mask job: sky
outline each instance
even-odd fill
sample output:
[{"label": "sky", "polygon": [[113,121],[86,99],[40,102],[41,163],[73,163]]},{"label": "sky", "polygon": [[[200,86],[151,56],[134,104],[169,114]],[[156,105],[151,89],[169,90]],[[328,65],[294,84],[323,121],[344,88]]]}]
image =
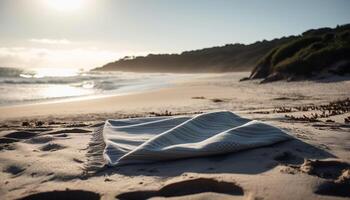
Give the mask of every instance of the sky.
[{"label": "sky", "polygon": [[0,66],[5,67],[38,68],[79,68],[90,69],[129,55],[146,55],[150,53],[179,53],[185,50],[190,50],[233,43],[241,43],[248,44],[259,40],[276,38],[284,36],[301,34],[305,30],[322,27],[334,27],[339,24],[350,23],[350,1],[346,0],[215,0],[72,0],[0,0]]}]

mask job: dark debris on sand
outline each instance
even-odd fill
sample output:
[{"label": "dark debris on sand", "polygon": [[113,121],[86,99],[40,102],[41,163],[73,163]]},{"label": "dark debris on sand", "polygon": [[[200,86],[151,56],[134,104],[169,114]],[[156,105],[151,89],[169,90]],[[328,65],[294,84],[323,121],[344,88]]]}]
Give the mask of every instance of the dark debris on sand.
[{"label": "dark debris on sand", "polygon": [[152,116],[173,116],[186,115],[201,114],[204,112],[182,112],[184,113],[180,112],[174,113],[170,111],[166,110],[163,112],[149,112],[148,114]]},{"label": "dark debris on sand", "polygon": [[[311,114],[298,117],[293,115],[285,115],[286,118],[290,120],[296,121],[311,122],[319,122],[321,118],[327,118],[333,116],[345,114],[350,112],[350,100],[348,97],[347,99],[335,101],[331,102],[327,104],[317,106],[315,105],[298,106],[292,107],[279,107],[272,112],[277,113],[284,113],[301,112],[314,111]],[[344,119],[345,124],[350,122],[350,116]]]}]

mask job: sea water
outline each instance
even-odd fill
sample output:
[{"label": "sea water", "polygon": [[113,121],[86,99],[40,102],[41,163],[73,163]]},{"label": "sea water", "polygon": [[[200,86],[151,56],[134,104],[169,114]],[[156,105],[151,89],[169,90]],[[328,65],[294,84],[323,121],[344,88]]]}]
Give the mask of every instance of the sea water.
[{"label": "sea water", "polygon": [[118,72],[75,71],[58,69],[54,70],[45,70],[27,71],[11,68],[0,68],[0,106],[42,102],[69,100],[84,98],[92,98],[113,95],[121,95],[168,87],[172,81],[187,75],[179,75],[163,73],[140,73]]}]

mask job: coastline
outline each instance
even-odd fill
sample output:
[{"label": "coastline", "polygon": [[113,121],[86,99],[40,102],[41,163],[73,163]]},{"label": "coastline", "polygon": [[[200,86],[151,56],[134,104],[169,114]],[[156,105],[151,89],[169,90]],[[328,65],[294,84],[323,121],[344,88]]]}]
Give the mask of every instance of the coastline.
[{"label": "coastline", "polygon": [[153,107],[157,110],[161,110],[167,102],[173,102],[172,107],[181,102],[187,103],[187,100],[192,98],[191,93],[196,94],[195,90],[198,90],[197,94],[201,94],[209,89],[210,90],[215,89],[215,87],[209,88],[200,85],[192,86],[193,83],[200,82],[207,77],[213,77],[222,76],[219,74],[211,74],[199,75],[187,74],[188,78],[181,77],[177,80],[170,80],[166,86],[151,89],[144,91],[133,91],[119,94],[101,95],[82,97],[68,98],[60,100],[51,100],[42,102],[26,103],[15,105],[8,105],[0,106],[0,122],[7,119],[40,117],[44,117],[50,115],[62,116],[79,115],[95,113],[131,112],[133,113],[144,110],[144,107]]},{"label": "coastline", "polygon": [[157,89],[166,88],[179,81],[189,79],[194,76],[193,74],[147,73],[106,72],[96,74],[92,72],[84,74],[75,74],[59,77],[61,76],[29,77],[27,78],[19,76],[9,77],[4,76],[0,77],[1,90],[3,94],[0,98],[0,107],[9,106],[35,104],[62,102],[77,101],[87,99],[91,99],[112,96],[118,96],[157,90]]},{"label": "coastline", "polygon": [[[305,104],[318,104],[337,100],[349,97],[348,93],[350,86],[350,80],[331,82],[327,83],[310,81],[286,82],[278,82],[260,85],[259,81],[239,82],[239,79],[246,76],[249,72],[242,72],[238,73],[216,74],[210,74],[195,76],[185,79],[172,81],[169,87],[150,90],[141,92],[141,91],[118,95],[98,96],[94,96],[86,98],[67,99],[60,101],[52,101],[19,105],[0,106],[0,121],[5,121],[11,119],[52,116],[74,116],[88,114],[100,113],[108,115],[116,112],[131,114],[144,114],[148,112],[161,112],[167,110],[177,112],[182,112],[205,111],[226,109],[241,112],[245,110],[266,109],[271,109],[279,106]],[[258,93],[259,98],[255,97]]]},{"label": "coastline", "polygon": [[[313,167],[323,173],[327,167],[334,169],[332,173],[340,174],[344,162],[350,163],[349,149],[350,139],[348,135],[350,126],[343,121],[349,114],[345,113],[323,118],[313,122],[290,120],[284,115],[303,116],[319,111],[296,111],[290,112],[277,109],[313,105],[322,105],[339,100],[349,98],[350,81],[324,83],[304,81],[298,82],[279,82],[260,85],[258,81],[238,82],[248,73],[231,73],[229,74],[214,74],[177,82],[171,87],[129,95],[105,97],[85,100],[16,106],[0,107],[0,135],[2,143],[0,154],[1,172],[0,193],[7,199],[15,199],[32,194],[42,192],[54,196],[50,191],[58,190],[65,191],[76,191],[80,196],[90,191],[104,199],[113,199],[117,196],[131,198],[134,193],[141,198],[145,191],[157,191],[164,187],[169,187],[174,189],[184,187],[188,184],[195,188],[204,184],[214,188],[225,188],[227,182],[242,191],[239,195],[226,193],[217,193],[215,189],[184,196],[173,196],[174,200],[189,198],[196,199],[207,198],[228,199],[297,199],[345,199],[337,194],[320,195],[316,192],[324,184],[333,183],[339,176],[332,174],[331,178],[324,178],[321,174],[304,171],[309,167]],[[274,145],[226,155],[203,158],[185,159],[160,163],[133,165],[124,167],[110,168],[87,177],[83,175],[87,160],[86,155],[93,130],[107,119],[112,119],[161,115],[192,115],[198,112],[214,111],[215,110],[230,110],[244,117],[262,121],[276,126],[286,131],[296,139]],[[317,168],[318,161],[326,168]],[[24,132],[33,136],[22,138]]]}]

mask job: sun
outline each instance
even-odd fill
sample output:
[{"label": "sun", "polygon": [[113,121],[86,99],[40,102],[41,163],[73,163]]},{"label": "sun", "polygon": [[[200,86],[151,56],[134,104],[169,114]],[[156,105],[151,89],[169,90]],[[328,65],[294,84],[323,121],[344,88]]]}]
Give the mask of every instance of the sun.
[{"label": "sun", "polygon": [[58,11],[68,12],[72,11],[76,11],[82,8],[83,7],[86,0],[45,0],[46,3],[47,1],[48,6]]}]

